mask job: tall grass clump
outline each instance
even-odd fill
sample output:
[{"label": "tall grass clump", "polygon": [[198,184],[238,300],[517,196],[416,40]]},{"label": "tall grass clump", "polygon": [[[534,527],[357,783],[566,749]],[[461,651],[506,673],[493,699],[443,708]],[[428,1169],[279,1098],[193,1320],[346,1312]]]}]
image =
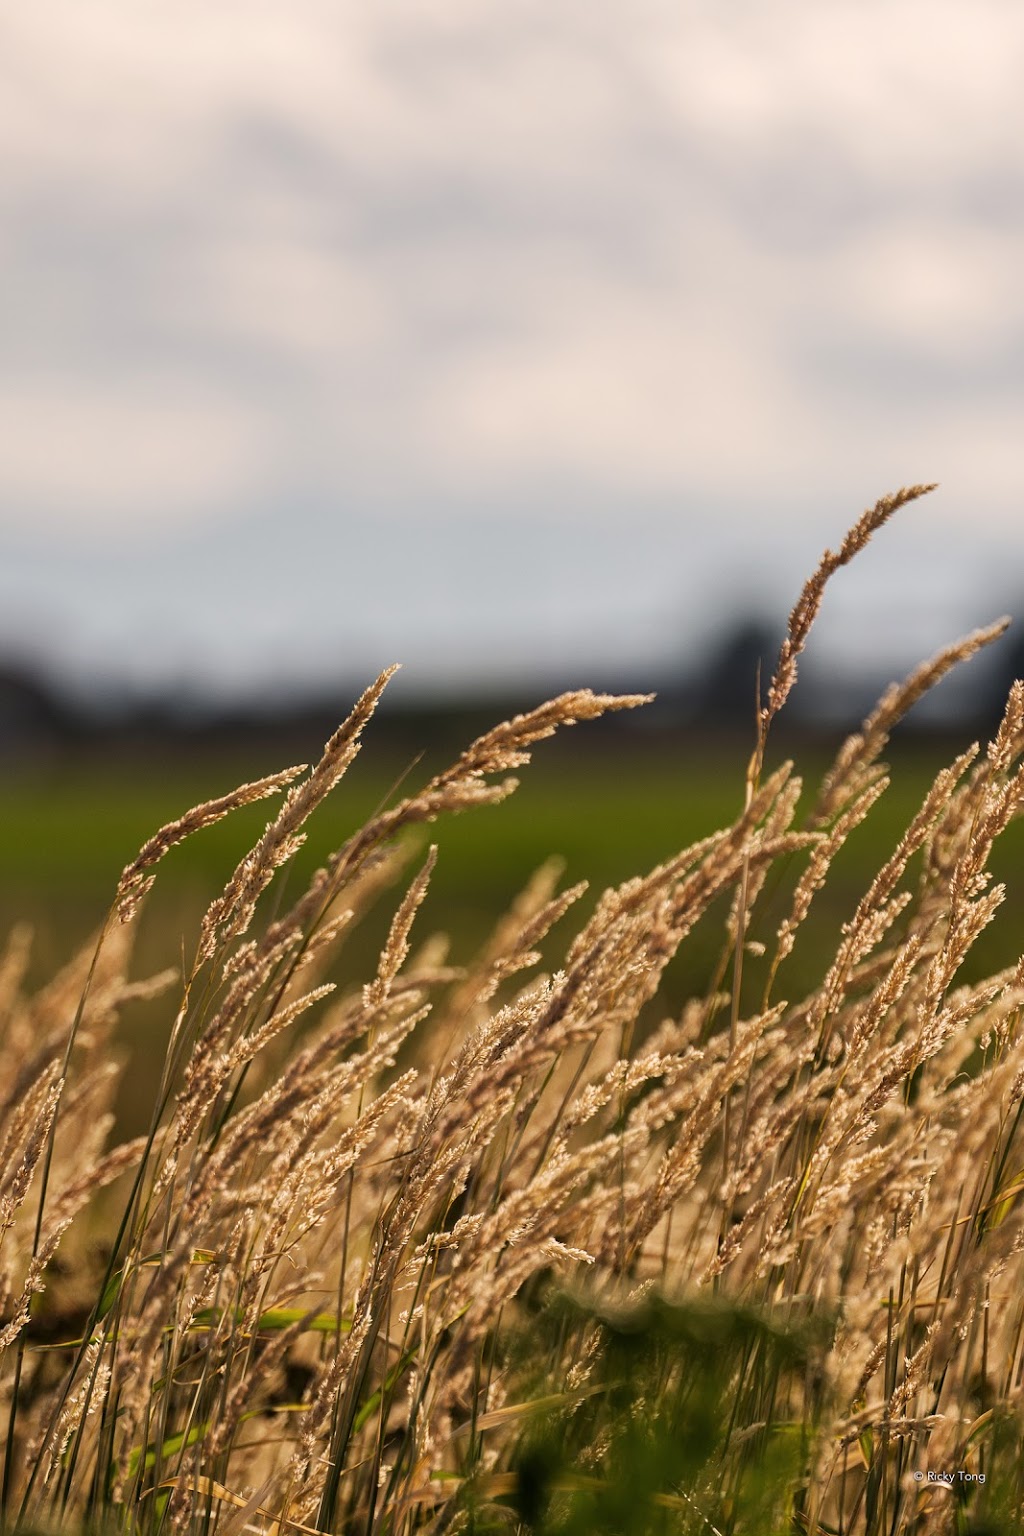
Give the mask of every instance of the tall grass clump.
[{"label": "tall grass clump", "polygon": [[[964,980],[964,962],[1007,894],[989,875],[991,850],[1024,802],[1024,684],[1014,684],[994,737],[946,766],[824,953],[814,929],[810,991],[787,997],[786,979],[834,860],[888,785],[881,756],[894,725],[926,690],[1002,631],[1002,623],[957,642],[886,694],[816,787],[805,788],[790,762],[768,768],[768,742],[829,580],[901,506],[930,488],[916,486],[880,501],[822,561],[798,600],[762,706],[735,822],[604,895],[566,944],[549,939],[584,892],[542,867],[470,967],[450,967],[442,940],[412,941],[437,851],[421,849],[373,974],[345,978],[344,939],[368,902],[396,879],[422,825],[509,796],[535,744],[559,729],[645,700],[571,692],[489,731],[418,791],[381,810],[336,849],[290,906],[266,894],[302,843],[304,825],[350,765],[390,673],[368,688],[311,771],[293,767],[191,811],[156,834],[126,869],[96,941],[40,992],[26,996],[27,935],[15,931],[0,964],[0,1378],[5,1529],[150,1533],[489,1532],[886,1533],[1021,1530],[1020,1394],[1024,1354],[1024,960],[980,980]],[[136,914],[166,850],[238,806],[281,795],[280,809],[209,908],[180,972],[129,980]],[[147,1134],[122,1144],[111,1140],[118,1011],[140,996],[164,1011],[168,1045]],[[725,928],[712,986],[666,1017],[658,993],[665,970],[698,924]]]}]

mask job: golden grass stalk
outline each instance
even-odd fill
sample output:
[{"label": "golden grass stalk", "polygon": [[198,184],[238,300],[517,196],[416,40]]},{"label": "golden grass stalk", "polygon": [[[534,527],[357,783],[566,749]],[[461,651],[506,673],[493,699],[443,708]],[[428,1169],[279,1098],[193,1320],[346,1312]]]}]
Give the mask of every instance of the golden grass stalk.
[{"label": "golden grass stalk", "polygon": [[[24,996],[28,938],[19,930],[0,964],[0,1406],[6,1417],[4,1511],[34,1529],[97,1522],[127,1532],[389,1532],[454,1529],[473,1503],[505,1525],[527,1424],[550,1412],[560,1445],[589,1422],[593,1434],[555,1481],[559,1498],[613,1497],[616,1449],[633,1421],[681,1411],[680,1373],[698,1366],[670,1353],[616,1421],[595,1409],[622,1306],[655,1296],[708,1298],[780,1330],[820,1315],[828,1337],[800,1379],[767,1368],[763,1342],[727,1359],[728,1416],[712,1460],[651,1491],[650,1510],[739,1530],[747,1459],[776,1436],[799,1449],[783,1491],[786,1518],[810,1533],[942,1530],[945,1492],[913,1473],[951,1465],[995,1480],[1020,1404],[1024,1366],[1024,956],[987,975],[968,971],[990,922],[1020,892],[991,876],[991,858],[1024,806],[1024,685],[1014,685],[994,739],[940,769],[902,836],[824,943],[832,864],[889,786],[879,756],[896,721],[944,674],[1002,633],[1001,624],[965,637],[893,689],[843,747],[801,820],[802,785],[789,763],[766,773],[767,729],[787,698],[828,581],[900,507],[930,488],[917,485],[880,501],[822,561],[794,607],[733,822],[603,896],[550,963],[553,928],[585,893],[545,865],[468,967],[449,967],[443,945],[412,946],[438,852],[434,844],[397,904],[379,959],[366,975],[334,976],[336,942],[397,867],[396,840],[443,815],[504,799],[535,745],[562,726],[645,701],[573,691],[482,735],[442,773],[369,820],[330,855],[289,909],[258,927],[259,900],[352,760],[392,668],[367,689],[305,780],[292,768],[192,810],[151,839],[121,877],[112,911],[131,918],[166,849],[236,807],[284,788],[284,805],[207,911],[189,975],[129,980],[132,926],[104,925],[99,942],[35,997]],[[127,1000],[159,1001],[172,981],[170,1045],[148,1136],[112,1146],[110,1035]],[[677,1016],[664,1014],[662,981],[695,934],[724,920],[723,961]],[[118,1194],[107,1263],[89,1259],[90,1195],[100,1185]],[[548,1329],[554,1350],[542,1391],[513,1343],[521,1326]],[[88,1299],[48,1337],[60,1252]],[[587,1300],[572,1316],[550,1310],[559,1287]],[[781,998],[801,958],[813,980]]]}]

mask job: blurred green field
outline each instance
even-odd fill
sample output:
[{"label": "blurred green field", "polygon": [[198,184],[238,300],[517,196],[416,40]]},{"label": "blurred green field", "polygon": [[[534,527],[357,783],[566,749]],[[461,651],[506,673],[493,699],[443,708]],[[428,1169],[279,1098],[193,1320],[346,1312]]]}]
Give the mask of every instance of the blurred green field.
[{"label": "blurred green field", "polygon": [[[588,896],[549,939],[545,956],[555,966],[564,945],[603,888],[644,872],[688,844],[733,820],[743,803],[744,748],[707,744],[696,751],[651,744],[589,752],[582,727],[570,747],[542,742],[510,800],[441,821],[418,834],[418,847],[436,840],[440,851],[432,888],[416,925],[419,940],[438,930],[450,934],[452,963],[465,964],[539,864],[553,854],[565,860],[564,883],[588,880]],[[154,831],[190,806],[282,766],[289,758],[267,759],[260,757],[179,760],[171,765],[106,763],[0,782],[0,923],[5,931],[22,919],[36,928],[31,980],[42,983],[102,921],[121,870]],[[778,995],[800,995],[822,974],[840,925],[916,810],[938,768],[954,754],[914,747],[891,754],[891,787],[839,857]],[[134,970],[139,976],[173,963],[192,951],[201,914],[274,812],[273,800],[250,808],[193,837],[166,857],[141,919]],[[309,825],[309,842],[264,900],[267,906],[298,892],[312,871],[383,803],[422,784],[438,762],[412,762],[375,748],[371,736],[362,754]],[[1013,962],[1020,952],[1024,891],[1018,878],[1024,845],[1020,827],[1013,827],[996,851],[995,874],[1009,883],[1009,902],[971,955],[972,974]],[[694,931],[667,975],[659,1007],[676,1009],[688,995],[706,989],[722,947],[722,901]],[[346,943],[345,973],[355,985],[369,979],[399,890],[386,894]],[[765,890],[752,934],[768,939],[786,908],[786,882],[776,880]],[[799,762],[809,792],[832,755],[817,746]]]},{"label": "blurred green field", "polygon": [[[439,842],[440,854],[430,906],[437,915],[448,912],[476,931],[501,910],[541,861],[555,853],[567,860],[566,878],[606,883],[633,875],[733,817],[742,802],[742,761],[730,764],[712,758],[685,763],[664,759],[545,754],[542,747],[534,763],[521,772],[519,790],[503,804],[444,819],[421,838]],[[280,766],[277,762],[185,762],[169,773],[151,765],[126,773],[116,766],[0,783],[0,808],[4,829],[0,852],[0,910],[6,923],[23,916],[41,924],[49,938],[71,943],[100,921],[121,870],[155,829],[191,806]],[[433,767],[375,755],[370,747],[355,764],[308,827],[309,839],[289,873],[289,884],[301,881],[376,810],[423,783]],[[278,802],[267,801],[237,813],[173,850],[160,866],[159,885],[167,894],[211,896],[258,836]]]},{"label": "blurred green field", "polygon": [[[699,750],[585,752],[577,741],[570,752],[544,743],[520,776],[520,787],[507,802],[442,820],[421,839],[438,841],[441,853],[424,917],[436,927],[450,927],[460,949],[479,938],[539,864],[553,854],[566,860],[565,881],[587,879],[595,890],[638,874],[735,817],[743,802],[744,753],[715,744]],[[101,921],[121,870],[155,829],[193,805],[283,764],[253,758],[226,760],[187,760],[172,765],[110,763],[0,781],[0,917],[5,927],[25,918],[38,928],[37,967],[51,967]],[[309,839],[286,878],[295,887],[376,809],[421,784],[435,765],[376,753],[371,742],[309,826]],[[152,902],[164,924],[172,923],[168,904],[198,913],[260,833],[277,802],[268,801],[235,814],[171,851],[161,866]],[[866,824],[857,830],[836,867],[836,882],[845,890],[864,883],[893,846],[948,754],[905,749],[891,759],[892,784]],[[820,748],[796,764],[810,790],[831,758]],[[181,930],[164,934],[167,945],[180,950]]]}]

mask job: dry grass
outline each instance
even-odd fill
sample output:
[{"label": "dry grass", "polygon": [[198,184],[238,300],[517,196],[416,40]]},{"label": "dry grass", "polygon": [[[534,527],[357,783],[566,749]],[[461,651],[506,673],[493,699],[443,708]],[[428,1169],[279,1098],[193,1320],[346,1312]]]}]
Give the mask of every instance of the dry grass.
[{"label": "dry grass", "polygon": [[[636,1529],[899,1533],[964,1529],[969,1507],[1020,1528],[1016,1419],[1024,1364],[1023,964],[968,986],[958,980],[965,958],[1006,894],[988,876],[990,850],[1024,801],[1024,685],[1014,685],[997,735],[941,772],[911,825],[846,922],[810,996],[780,997],[787,962],[834,857],[887,785],[879,758],[892,726],[923,691],[1002,629],[969,635],[888,695],[809,798],[788,763],[766,775],[767,728],[785,700],[827,580],[918,487],[881,501],[822,562],[797,603],[759,726],[737,821],[602,898],[554,968],[539,970],[550,932],[582,893],[541,869],[469,972],[450,969],[442,942],[411,943],[436,853],[432,847],[399,902],[376,974],[345,986],[335,954],[369,898],[400,873],[411,827],[509,795],[533,745],[559,728],[644,701],[572,692],[489,732],[419,792],[381,812],[336,851],[291,908],[252,930],[261,896],[301,843],[303,824],[350,764],[389,673],[369,688],[309,774],[293,768],[190,812],[157,834],[127,868],[96,943],[35,997],[22,994],[28,940],[16,931],[0,966],[0,1414],[5,1425],[4,1518],[11,1527],[221,1532],[516,1530]],[[209,910],[184,974],[128,980],[135,912],[164,850],[236,806],[283,790],[282,808]],[[116,1075],[110,1041],[120,1006],[141,993],[172,1000],[173,1029],[148,1136],[109,1148]],[[687,1442],[642,1485],[630,1423],[672,1424],[683,1441],[702,1356],[677,1307],[697,1298],[754,1328],[714,1355],[716,1435],[698,1456]],[[659,979],[696,924],[726,918],[717,986],[672,1018],[658,1015]],[[537,1500],[526,1449],[539,1413],[564,1454]],[[641,1332],[651,1351],[630,1381],[607,1376],[623,1329]],[[762,919],[768,876],[801,860],[783,921]],[[768,1346],[818,1318],[825,1332],[781,1369]],[[616,1456],[632,1445],[631,1513],[613,1516]],[[95,1195],[107,1185],[108,1250],[97,1250]],[[578,1298],[568,1311],[550,1299],[561,1288]]]}]

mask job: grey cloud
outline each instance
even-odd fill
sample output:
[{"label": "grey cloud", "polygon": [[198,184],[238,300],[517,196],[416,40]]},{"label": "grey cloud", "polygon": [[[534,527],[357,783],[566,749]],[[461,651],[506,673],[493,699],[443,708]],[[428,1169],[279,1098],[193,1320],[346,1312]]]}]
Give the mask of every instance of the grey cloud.
[{"label": "grey cloud", "polygon": [[[0,526],[23,543],[22,583],[94,635],[95,655],[114,639],[73,586],[81,560],[97,595],[138,583],[156,550],[191,611],[187,625],[169,602],[160,622],[168,655],[201,631],[206,652],[244,660],[245,635],[276,635],[266,617],[277,541],[294,529],[317,554],[308,581],[327,597],[329,566],[394,552],[408,633],[445,656],[471,626],[490,631],[496,657],[526,604],[545,644],[598,644],[602,608],[616,612],[637,653],[675,599],[664,558],[712,571],[704,514],[767,568],[779,529],[815,554],[835,523],[899,479],[954,473],[937,516],[955,530],[960,506],[981,501],[976,540],[1012,524],[1021,485],[1010,426],[1022,402],[1024,116],[996,63],[988,96],[954,55],[990,57],[992,27],[1023,28],[1002,5],[934,5],[930,61],[908,47],[921,7],[839,4],[829,18],[785,4],[770,27],[758,5],[721,12],[581,4],[447,7],[445,18],[310,3],[255,14],[244,38],[231,38],[202,7],[185,5],[173,35],[113,5],[81,79],[73,74],[76,22],[66,0],[43,0],[6,38],[52,99],[49,120],[24,88],[0,153],[4,239],[0,392],[19,424],[18,441],[0,449]],[[277,593],[298,653],[382,630],[369,598],[324,625],[296,592]],[[540,538],[515,540],[523,521],[548,527],[558,557],[549,571]],[[83,128],[108,72],[108,112],[93,135]],[[41,552],[55,528],[69,543],[69,565]],[[554,570],[577,637],[557,629]],[[46,46],[47,28],[64,17],[73,41]],[[649,541],[632,561],[623,552],[637,526]],[[571,550],[587,575],[573,588]]]}]

